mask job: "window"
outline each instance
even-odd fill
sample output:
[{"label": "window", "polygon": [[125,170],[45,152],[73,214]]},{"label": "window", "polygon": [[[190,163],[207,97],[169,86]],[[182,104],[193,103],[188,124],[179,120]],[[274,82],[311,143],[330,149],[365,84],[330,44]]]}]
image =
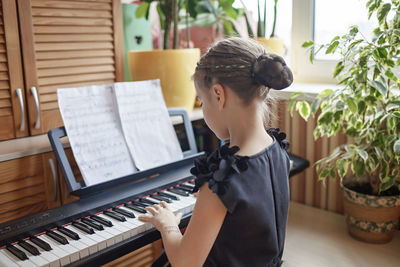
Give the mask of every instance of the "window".
[{"label": "window", "polygon": [[293,0],[293,16],[292,39],[292,67],[297,81],[308,82],[334,82],[332,75],[333,70],[339,55],[325,55],[321,53],[315,58],[313,65],[309,61],[309,54],[306,49],[301,47],[303,41],[312,40],[316,43],[323,44],[329,42],[335,35],[342,35],[348,32],[348,28],[352,25],[359,25],[360,32],[364,34],[366,38],[371,38],[370,34],[377,23],[373,18],[368,22],[368,12],[366,6],[366,1],[358,0],[337,0],[333,1],[319,0]]}]

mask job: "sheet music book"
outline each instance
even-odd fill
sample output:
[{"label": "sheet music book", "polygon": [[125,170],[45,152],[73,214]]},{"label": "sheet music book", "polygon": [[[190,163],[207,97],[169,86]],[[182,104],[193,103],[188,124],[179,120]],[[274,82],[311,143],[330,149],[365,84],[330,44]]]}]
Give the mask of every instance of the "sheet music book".
[{"label": "sheet music book", "polygon": [[183,155],[163,98],[159,79],[150,81],[128,82],[73,88],[65,88],[57,90],[59,106],[75,159],[79,167],[86,185],[89,186],[108,181],[131,174],[139,170],[144,170],[182,159]]}]

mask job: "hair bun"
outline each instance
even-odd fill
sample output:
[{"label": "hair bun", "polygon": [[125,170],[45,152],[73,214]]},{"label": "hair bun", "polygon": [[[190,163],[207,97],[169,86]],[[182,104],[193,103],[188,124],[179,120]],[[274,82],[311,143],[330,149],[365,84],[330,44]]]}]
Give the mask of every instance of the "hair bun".
[{"label": "hair bun", "polygon": [[293,75],[291,71],[284,61],[282,57],[274,54],[263,54],[258,57],[253,66],[253,76],[255,81],[261,84],[273,89],[280,90],[285,88],[289,86],[293,81]]}]

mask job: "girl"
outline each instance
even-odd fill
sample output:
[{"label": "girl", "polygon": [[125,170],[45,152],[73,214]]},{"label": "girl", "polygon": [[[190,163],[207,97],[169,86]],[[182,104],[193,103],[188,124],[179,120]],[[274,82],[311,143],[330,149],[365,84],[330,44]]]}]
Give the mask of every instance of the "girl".
[{"label": "girl", "polygon": [[281,57],[266,53],[263,47],[254,41],[238,38],[229,38],[216,43],[198,62],[194,76],[195,87],[202,106],[205,122],[219,139],[229,141],[218,150],[195,161],[195,167],[190,171],[197,177],[194,191],[200,190],[190,222],[183,237],[178,226],[182,214],[174,215],[169,209],[167,204],[163,202],[148,208],[149,215],[140,217],[142,221],[151,223],[160,231],[167,256],[172,266],[176,267],[209,266],[244,266],[248,267],[267,266],[280,266],[284,243],[289,200],[288,180],[289,168],[289,161],[287,153],[288,143],[284,141],[285,135],[275,129],[266,131],[264,126],[269,117],[267,104],[269,89],[282,89],[289,86],[293,79],[292,74]]}]

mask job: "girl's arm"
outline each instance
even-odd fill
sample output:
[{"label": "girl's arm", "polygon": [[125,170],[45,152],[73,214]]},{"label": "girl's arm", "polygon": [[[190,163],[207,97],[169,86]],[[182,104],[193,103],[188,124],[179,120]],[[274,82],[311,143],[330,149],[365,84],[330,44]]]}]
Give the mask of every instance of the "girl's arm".
[{"label": "girl's arm", "polygon": [[165,202],[160,205],[147,209],[154,216],[143,216],[138,218],[144,221],[151,222],[161,233],[166,253],[170,262],[173,267],[188,266],[202,266],[206,259],[218,234],[224,220],[227,210],[217,195],[208,188],[208,182],[201,187],[200,192],[193,211],[191,219],[184,235],[180,233],[178,226],[181,215],[176,216],[169,210]]}]

